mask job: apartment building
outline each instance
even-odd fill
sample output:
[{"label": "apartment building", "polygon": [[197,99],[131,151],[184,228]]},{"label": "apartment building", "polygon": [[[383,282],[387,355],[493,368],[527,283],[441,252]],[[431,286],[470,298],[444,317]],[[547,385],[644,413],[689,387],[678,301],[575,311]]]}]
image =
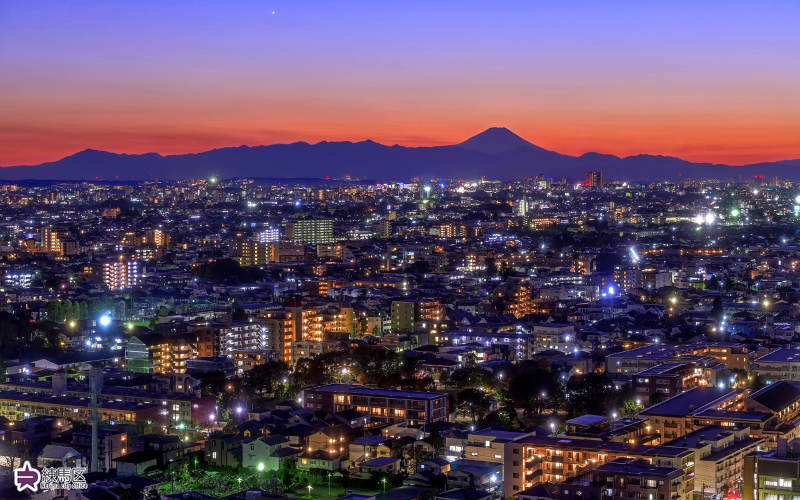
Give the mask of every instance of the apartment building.
[{"label": "apartment building", "polygon": [[754,360],[752,367],[752,371],[768,384],[781,380],[785,380],[800,381],[800,349],[781,348],[759,357]]},{"label": "apartment building", "polygon": [[694,453],[694,465],[693,490],[695,495],[702,497],[724,495],[733,492],[737,481],[742,477],[744,456],[759,449],[764,439],[751,437],[749,428],[709,426],[701,428],[686,435],[664,444],[665,448],[684,448],[690,450]]},{"label": "apartment building", "polygon": [[[89,421],[91,417],[91,411],[88,399],[65,395],[59,396],[38,393],[28,393],[10,390],[0,390],[0,416],[13,421],[21,421],[31,417],[42,416],[58,417],[78,421]],[[161,405],[154,403],[137,403],[122,401],[103,401],[99,404],[98,412],[101,422],[108,423],[143,423],[149,420],[153,422],[167,422],[161,410]]]},{"label": "apartment building", "polygon": [[516,440],[507,447],[503,471],[503,491],[506,496],[511,496],[541,483],[560,483],[581,475],[586,474],[600,465],[616,458],[633,456],[629,444],[590,439],[577,439],[558,436],[536,436],[525,436]]},{"label": "apartment building", "polygon": [[668,363],[662,363],[634,374],[632,378],[632,385],[636,398],[645,404],[652,404],[680,393],[690,388],[708,385],[708,381],[702,368],[697,366],[693,363],[681,362],[672,362]]},{"label": "apartment building", "polygon": [[536,434],[534,433],[505,431],[492,428],[488,428],[480,430],[469,432],[463,444],[463,450],[462,454],[464,459],[471,460],[503,464],[507,453],[506,448],[512,444],[515,440]]},{"label": "apartment building", "polygon": [[270,243],[248,240],[235,240],[231,246],[232,256],[240,266],[260,266],[268,264],[272,261],[272,247]]},{"label": "apartment building", "polygon": [[695,421],[701,415],[711,416],[705,410],[731,410],[724,413],[733,414],[736,406],[742,399],[742,394],[729,389],[721,389],[714,387],[696,387],[643,410],[639,412],[639,416],[647,418],[650,425],[655,433],[659,435],[662,442],[681,437],[695,430]]},{"label": "apartment building", "polygon": [[[627,498],[647,500],[684,500],[691,497],[686,490],[681,470],[671,467],[654,466],[645,460],[633,458],[618,458],[601,465],[596,469],[584,475],[556,485],[553,497],[562,500],[577,500]],[[529,499],[529,494],[520,494],[520,499]]]},{"label": "apartment building", "polygon": [[227,356],[232,358],[234,351],[253,349],[261,349],[263,350],[267,348],[267,330],[265,326],[259,323],[253,322],[234,322],[229,325],[218,325],[216,339],[216,353]]},{"label": "apartment building", "polygon": [[140,269],[138,261],[134,260],[129,260],[121,256],[119,258],[106,261],[102,265],[102,281],[109,290],[123,290],[136,287],[140,281]]},{"label": "apartment building", "polygon": [[565,352],[571,352],[575,346],[575,330],[573,325],[561,323],[543,323],[533,325],[533,329],[532,333],[535,338],[535,351],[554,350]]},{"label": "apartment building", "polygon": [[712,356],[703,356],[693,355],[690,351],[674,346],[659,344],[652,344],[612,354],[607,357],[606,364],[606,370],[612,374],[635,374],[665,363],[691,363],[702,370],[709,385],[717,385],[719,374],[724,373],[725,365],[719,362]]},{"label": "apartment building", "polygon": [[308,388],[302,391],[301,401],[305,408],[312,410],[324,410],[335,414],[348,410],[354,410],[368,415],[373,423],[384,424],[406,422],[410,425],[425,424],[438,421],[447,421],[449,417],[448,400],[447,394],[426,392],[378,389],[348,384],[330,384]]},{"label": "apartment building", "polygon": [[775,449],[767,452],[753,452],[744,457],[742,500],[775,500],[779,499],[792,500],[800,496],[800,440],[796,439],[788,442],[782,438]]},{"label": "apartment building", "polygon": [[131,336],[128,340],[125,355],[125,365],[131,371],[141,373],[161,373],[165,374],[180,373],[185,373],[187,360],[199,357],[208,357],[214,355],[213,345],[214,341],[213,333],[205,330],[165,335],[155,334],[140,336]]},{"label": "apartment building", "polygon": [[341,342],[334,340],[325,340],[323,341],[300,341],[292,342],[291,347],[292,351],[291,358],[291,365],[294,366],[300,358],[312,358],[325,353],[335,351],[341,348]]},{"label": "apartment building", "polygon": [[286,235],[287,239],[296,241],[308,245],[326,244],[334,241],[333,236],[333,223],[332,219],[303,219],[292,222],[286,226]]},{"label": "apartment building", "polygon": [[438,345],[449,345],[456,346],[476,343],[487,346],[496,346],[508,352],[510,361],[519,361],[532,358],[535,347],[534,336],[530,334],[511,331],[505,332],[489,332],[473,329],[473,331],[465,330],[452,330],[430,335],[430,343]]}]

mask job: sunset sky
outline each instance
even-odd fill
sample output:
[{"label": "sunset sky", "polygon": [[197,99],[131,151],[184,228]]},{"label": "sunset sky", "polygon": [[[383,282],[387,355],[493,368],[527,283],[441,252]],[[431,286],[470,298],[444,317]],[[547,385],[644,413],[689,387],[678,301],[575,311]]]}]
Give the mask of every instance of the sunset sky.
[{"label": "sunset sky", "polygon": [[88,147],[127,153],[157,152],[166,153],[196,152],[222,146],[298,141],[373,139],[384,144],[433,145],[457,143],[490,126],[505,126],[537,145],[564,153],[669,154],[692,160],[738,164],[800,157],[800,2],[669,1],[665,2],[415,1],[193,0],[126,1],[8,0],[0,2],[0,165],[29,164],[55,160]]}]

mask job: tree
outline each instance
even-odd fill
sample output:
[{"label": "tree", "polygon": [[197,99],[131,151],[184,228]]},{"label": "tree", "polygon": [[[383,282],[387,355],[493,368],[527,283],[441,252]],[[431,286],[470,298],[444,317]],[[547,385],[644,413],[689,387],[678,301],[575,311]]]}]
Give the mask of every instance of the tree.
[{"label": "tree", "polygon": [[61,331],[58,325],[53,321],[44,321],[36,324],[35,331],[35,336],[41,339],[48,348],[60,350],[61,348]]},{"label": "tree", "polygon": [[424,440],[430,444],[433,448],[436,453],[437,453],[444,447],[445,441],[438,428],[434,428]]},{"label": "tree", "polygon": [[758,390],[762,388],[766,385],[763,379],[760,375],[754,373],[750,381],[749,386],[750,391],[753,392]]},{"label": "tree", "polygon": [[205,393],[210,394],[217,394],[225,392],[226,388],[229,383],[224,373],[219,370],[203,373],[198,376],[201,390]]},{"label": "tree", "polygon": [[280,469],[276,472],[277,479],[282,483],[284,487],[288,487],[292,485],[295,481],[297,473],[296,464],[294,460],[288,460],[283,463]]},{"label": "tree", "polygon": [[476,423],[476,418],[481,418],[487,414],[491,404],[489,397],[482,391],[478,389],[467,388],[462,390],[457,393],[457,408],[461,411],[469,414],[473,423]]},{"label": "tree", "polygon": [[276,392],[276,388],[281,385],[282,379],[288,376],[289,369],[284,362],[280,361],[271,360],[261,365],[257,365],[245,373],[242,378],[242,387],[254,397],[273,396]]},{"label": "tree", "polygon": [[80,301],[77,315],[77,319],[82,320],[86,320],[88,317],[88,305],[86,301]]},{"label": "tree", "polygon": [[469,367],[469,357],[464,367],[454,370],[449,378],[450,382],[455,381],[455,385],[460,389],[467,388],[492,388],[495,384],[495,376],[488,370],[478,367],[474,364]]},{"label": "tree", "polygon": [[207,280],[223,282],[246,283],[258,281],[265,276],[265,272],[256,267],[241,267],[234,259],[221,259],[205,264],[199,268],[198,276]]},{"label": "tree", "polygon": [[624,400],[622,407],[622,413],[627,416],[633,416],[637,413],[639,409],[639,405],[637,405],[635,401],[631,399]]},{"label": "tree", "polygon": [[614,386],[610,378],[604,374],[589,373],[584,375],[570,377],[567,386],[570,399],[570,403],[569,408],[571,415],[593,414],[604,415],[619,404],[618,398],[617,394],[613,392]]},{"label": "tree", "polygon": [[563,400],[561,395],[562,391],[561,385],[552,373],[548,369],[544,369],[542,364],[534,361],[522,363],[518,369],[512,372],[508,390],[508,399],[517,407],[523,410],[525,416],[541,416],[545,409],[549,408],[554,411],[558,408],[558,404]]},{"label": "tree", "polygon": [[22,328],[18,318],[13,315],[6,312],[0,312],[0,357],[7,359],[13,358],[17,356],[20,345],[20,338],[22,334]]}]

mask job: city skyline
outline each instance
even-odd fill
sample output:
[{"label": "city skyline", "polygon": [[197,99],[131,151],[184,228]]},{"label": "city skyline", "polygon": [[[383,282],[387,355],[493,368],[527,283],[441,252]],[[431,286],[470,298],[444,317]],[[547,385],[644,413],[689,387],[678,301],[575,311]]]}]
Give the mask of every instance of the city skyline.
[{"label": "city skyline", "polygon": [[743,3],[656,6],[622,1],[611,6],[551,6],[513,1],[501,9],[489,5],[407,4],[400,8],[354,2],[347,5],[262,3],[151,4],[142,9],[140,3],[37,2],[5,5],[0,10],[0,66],[7,69],[0,81],[0,166],[32,164],[55,160],[88,148],[124,153],[190,153],[226,146],[369,139],[388,145],[428,146],[456,143],[489,126],[506,126],[539,146],[573,156],[592,151],[623,156],[644,153],[673,155],[691,161],[737,164],[798,158],[800,107],[793,90],[800,85],[800,76],[794,52],[799,37],[793,25],[798,6],[779,2],[767,9]]}]

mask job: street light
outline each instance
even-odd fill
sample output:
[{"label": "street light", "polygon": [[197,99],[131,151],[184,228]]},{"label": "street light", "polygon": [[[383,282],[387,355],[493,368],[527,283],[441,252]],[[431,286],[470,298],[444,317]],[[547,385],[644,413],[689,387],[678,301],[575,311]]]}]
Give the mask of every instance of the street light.
[{"label": "street light", "polygon": [[311,492],[313,488],[311,484],[309,484],[307,485],[308,493],[309,498],[311,498]]},{"label": "street light", "polygon": [[385,495],[386,491],[386,481],[387,483],[386,477],[383,477],[381,481],[383,485],[383,492]]},{"label": "street light", "polygon": [[104,328],[108,327],[111,324],[112,320],[111,316],[107,313],[105,313],[99,317],[98,321],[100,326]]},{"label": "street light", "polygon": [[327,475],[328,480],[329,498],[331,495],[331,481],[332,473],[330,472],[329,471]]}]

